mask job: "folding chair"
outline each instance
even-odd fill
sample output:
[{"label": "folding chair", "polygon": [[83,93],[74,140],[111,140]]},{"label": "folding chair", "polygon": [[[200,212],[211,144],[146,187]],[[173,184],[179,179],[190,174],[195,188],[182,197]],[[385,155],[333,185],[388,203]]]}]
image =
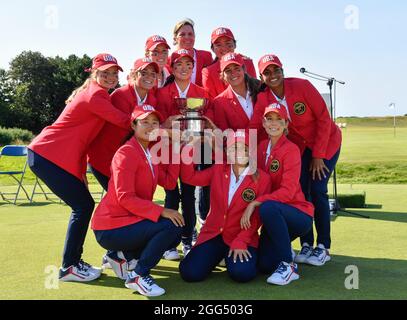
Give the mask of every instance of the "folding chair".
[{"label": "folding chair", "polygon": [[[51,201],[59,199],[59,202],[62,203],[62,200],[58,198],[57,199],[53,198],[50,198],[49,195],[54,195],[52,194],[54,193],[45,191],[39,179],[36,176],[36,180],[35,182],[30,200],[30,204],[31,203],[33,202],[33,198],[35,194],[42,194],[47,199],[45,200]],[[91,195],[100,195],[100,199],[99,202],[103,197],[104,193],[104,189],[102,187],[102,190],[98,192],[96,190],[95,192],[91,192]],[[88,164],[86,173],[91,175],[91,171]],[[36,192],[37,187],[41,190],[38,192]]]},{"label": "folding chair", "polygon": [[26,146],[8,145],[2,148],[0,152],[0,161],[4,156],[11,157],[20,157],[20,158],[24,157],[25,159],[24,165],[23,169],[20,168],[8,171],[0,171],[0,176],[7,175],[14,179],[18,183],[18,187],[16,192],[0,192],[0,194],[4,201],[10,202],[10,199],[7,198],[6,195],[15,195],[13,204],[16,204],[17,200],[21,200],[18,197],[21,189],[23,190],[28,200],[30,199],[27,192],[22,183],[26,171],[27,163],[27,150]]},{"label": "folding chair", "polygon": [[[33,202],[34,195],[39,194],[45,195],[44,196],[47,201],[59,200],[60,203],[63,201],[56,196],[56,198],[51,198],[47,195],[52,195],[55,193],[45,191],[43,186],[41,185],[40,181],[37,176],[34,184],[32,193],[30,199],[30,203],[34,203]],[[36,192],[37,187],[37,185],[40,190],[40,192]]]}]

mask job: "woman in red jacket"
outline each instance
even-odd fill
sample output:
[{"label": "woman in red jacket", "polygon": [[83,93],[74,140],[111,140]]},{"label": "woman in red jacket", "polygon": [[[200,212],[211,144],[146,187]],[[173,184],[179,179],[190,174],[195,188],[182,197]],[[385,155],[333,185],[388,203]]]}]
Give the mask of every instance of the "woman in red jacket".
[{"label": "woman in red jacket", "polygon": [[[109,261],[118,277],[126,280],[126,287],[136,290],[141,294],[147,296],[158,296],[164,294],[165,290],[157,285],[150,274],[150,270],[158,264],[165,250],[179,243],[181,235],[181,228],[184,224],[183,218],[177,211],[163,208],[152,201],[158,183],[166,188],[174,188],[179,174],[179,165],[172,165],[156,164],[159,162],[156,154],[150,152],[149,146],[157,137],[157,133],[162,116],[150,105],[142,105],[135,108],[132,114],[132,127],[134,131],[131,137],[116,153],[112,162],[112,176],[109,182],[108,192],[97,208],[92,220],[92,226],[97,240],[100,245],[114,254]],[[123,259],[119,262],[117,252]]]},{"label": "woman in red jacket", "polygon": [[[339,157],[341,144],[341,134],[340,130],[331,118],[326,105],[321,95],[309,81],[297,78],[285,78],[282,64],[277,56],[269,54],[262,57],[259,62],[259,71],[266,88],[264,92],[259,94],[257,103],[259,112],[271,103],[279,102],[287,108],[289,120],[289,139],[298,145],[302,153],[301,187],[307,200],[312,201],[315,207],[315,223],[317,234],[316,245],[314,249],[314,238],[313,229],[301,238],[302,250],[296,258],[297,263],[307,263],[317,266],[321,266],[331,259],[329,249],[331,245],[330,226],[330,211],[328,197],[328,182]],[[261,125],[261,114],[256,117],[259,128]]]},{"label": "woman in red jacket", "polygon": [[232,279],[238,282],[246,282],[252,280],[257,274],[256,262],[257,263],[258,230],[260,226],[259,217],[257,211],[252,215],[250,228],[242,230],[240,220],[248,204],[269,191],[269,177],[264,171],[254,169],[253,165],[249,165],[249,138],[244,131],[239,131],[228,136],[226,150],[228,163],[215,164],[211,167],[202,171],[195,171],[193,165],[182,164],[181,176],[184,181],[197,186],[211,186],[211,198],[210,211],[198,237],[197,242],[188,255],[181,262],[179,267],[181,276],[185,281],[192,282],[201,281],[205,279],[219,263],[224,258],[227,270]]},{"label": "woman in red jacket", "polygon": [[167,65],[169,55],[169,51],[170,47],[164,37],[157,35],[153,35],[147,39],[145,46],[145,56],[155,62],[159,67],[159,71],[157,77],[157,88],[161,88],[165,85],[166,80],[170,75],[171,73]]},{"label": "woman in red jacket", "polygon": [[234,53],[228,53],[220,59],[221,76],[228,85],[227,89],[213,100],[214,118],[214,122],[219,129],[223,130],[230,129],[235,130],[249,128],[253,118],[255,102],[255,97],[258,92],[260,85],[260,81],[252,78],[245,72],[243,59],[238,55]]},{"label": "woman in red jacket", "polygon": [[182,49],[191,51],[194,61],[194,65],[191,78],[192,83],[202,87],[202,69],[212,64],[213,60],[211,53],[208,51],[194,49],[195,41],[195,37],[194,22],[190,19],[186,19],[177,23],[174,28],[173,35],[173,39],[175,47],[175,51]]},{"label": "woman in red jacket", "polygon": [[[216,56],[214,63],[202,70],[202,80],[203,86],[209,93],[212,99],[213,99],[223,92],[228,86],[228,84],[221,75],[221,70],[220,61],[223,56],[229,53],[234,53],[236,48],[236,40],[231,30],[223,27],[219,27],[212,32],[211,39],[211,48]],[[253,78],[257,78],[256,71],[252,60],[251,59],[240,54],[236,54],[241,58],[246,73]]]},{"label": "woman in red jacket", "polygon": [[[173,73],[167,80],[166,86],[158,90],[156,95],[160,113],[163,115],[167,123],[172,122],[172,120],[180,117],[180,111],[176,102],[176,98],[203,98],[207,99],[207,103],[205,113],[209,118],[213,118],[211,111],[211,104],[206,91],[202,88],[192,83],[191,78],[194,62],[191,51],[182,49],[175,52],[171,55],[170,62]],[[183,252],[185,256],[191,248],[194,228],[196,223],[195,204],[195,187],[185,183],[181,179],[180,190],[177,185],[174,190],[166,190],[165,207],[178,210],[180,201],[182,205],[182,210],[185,221],[185,227],[183,233]],[[177,260],[179,257],[176,247],[165,254],[165,258],[171,260]]]},{"label": "woman in red jacket", "polygon": [[242,218],[242,228],[246,229],[251,227],[250,218],[254,210],[259,207],[260,218],[263,225],[260,239],[258,268],[265,273],[274,273],[267,279],[268,283],[279,285],[286,285],[299,278],[297,266],[293,261],[291,242],[298,237],[305,235],[312,227],[314,209],[313,205],[305,200],[299,181],[301,170],[301,157],[298,147],[286,138],[284,132],[287,128],[288,122],[288,117],[285,107],[277,103],[273,103],[265,109],[263,125],[270,139],[263,141],[258,148],[258,167],[269,173],[271,180],[271,188],[267,194],[259,197],[248,206]]},{"label": "woman in red jacket", "polygon": [[90,281],[100,277],[101,271],[82,261],[83,245],[94,206],[94,201],[87,187],[86,175],[87,167],[87,155],[91,142],[95,139],[105,123],[110,122],[128,131],[130,125],[130,116],[114,107],[111,102],[108,90],[115,88],[118,82],[118,72],[122,70],[114,57],[109,54],[99,54],[93,60],[90,78],[71,95],[64,110],[56,121],[51,125],[45,128],[31,143],[28,147],[28,162],[31,169],[56,195],[72,208],[72,212],[68,227],[59,278],[62,281]]},{"label": "woman in red jacket", "polygon": [[[111,101],[116,108],[130,116],[135,106],[145,104],[156,105],[156,99],[151,90],[155,85],[159,68],[157,64],[148,58],[142,58],[136,60],[130,73],[128,84],[114,91],[111,95]],[[98,181],[107,192],[108,182],[111,174],[110,169],[112,159],[115,153],[123,143],[123,139],[129,134],[130,130],[121,128],[111,123],[106,123],[101,130],[90,146],[88,153],[88,161],[92,172]]]}]

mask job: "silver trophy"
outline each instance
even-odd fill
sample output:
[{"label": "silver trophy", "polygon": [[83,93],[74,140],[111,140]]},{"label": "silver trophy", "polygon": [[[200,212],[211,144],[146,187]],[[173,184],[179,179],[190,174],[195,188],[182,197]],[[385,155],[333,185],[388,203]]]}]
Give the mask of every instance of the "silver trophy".
[{"label": "silver trophy", "polygon": [[176,103],[178,108],[183,117],[177,120],[180,121],[180,128],[183,132],[183,137],[188,139],[190,135],[195,136],[203,136],[204,132],[206,119],[202,117],[205,107],[207,103],[207,99],[203,98],[175,98]]}]

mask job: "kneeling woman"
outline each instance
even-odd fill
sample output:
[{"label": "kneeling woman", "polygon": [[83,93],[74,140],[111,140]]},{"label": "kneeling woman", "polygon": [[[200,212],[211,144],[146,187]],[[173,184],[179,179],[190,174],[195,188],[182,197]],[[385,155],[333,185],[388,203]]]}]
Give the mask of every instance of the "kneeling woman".
[{"label": "kneeling woman", "polygon": [[287,139],[284,133],[288,124],[288,116],[284,106],[274,103],[265,109],[263,122],[263,126],[269,136],[269,140],[264,141],[259,145],[258,154],[258,167],[269,173],[271,180],[271,188],[269,193],[258,198],[248,206],[242,218],[242,227],[246,229],[251,227],[250,218],[254,210],[259,206],[260,219],[263,224],[260,239],[258,265],[260,271],[264,273],[273,273],[267,280],[268,284],[285,285],[299,278],[297,266],[293,261],[291,243],[295,239],[306,234],[312,227],[314,208],[312,204],[306,201],[299,182],[301,171],[301,158],[299,148]]},{"label": "kneeling woman", "polygon": [[92,228],[99,244],[104,248],[113,252],[118,252],[124,257],[123,262],[127,261],[132,262],[121,268],[116,268],[112,266],[117,275],[122,278],[127,274],[126,287],[136,290],[142,295],[151,296],[158,296],[164,294],[165,290],[156,285],[150,274],[150,270],[157,265],[165,251],[179,243],[184,222],[183,218],[177,211],[164,208],[152,202],[157,183],[166,188],[174,188],[179,174],[179,165],[156,165],[157,161],[150,153],[149,146],[158,128],[162,116],[150,105],[137,106],[132,114],[132,126],[134,134],[116,153],[112,161],[111,176],[107,194],[97,208],[92,221]]},{"label": "kneeling woman", "polygon": [[248,204],[256,198],[269,191],[269,176],[262,171],[254,170],[249,164],[249,138],[244,136],[244,131],[240,131],[228,138],[227,153],[228,163],[215,165],[202,171],[195,171],[192,165],[182,164],[181,177],[187,183],[198,186],[210,186],[210,211],[198,237],[196,244],[180,264],[180,274],[185,281],[192,282],[203,281],[221,261],[225,259],[227,271],[232,279],[238,282],[246,282],[252,280],[257,274],[256,262],[257,263],[258,231],[260,224],[259,217],[256,212],[252,217],[251,227],[246,230],[242,230],[240,220]]}]

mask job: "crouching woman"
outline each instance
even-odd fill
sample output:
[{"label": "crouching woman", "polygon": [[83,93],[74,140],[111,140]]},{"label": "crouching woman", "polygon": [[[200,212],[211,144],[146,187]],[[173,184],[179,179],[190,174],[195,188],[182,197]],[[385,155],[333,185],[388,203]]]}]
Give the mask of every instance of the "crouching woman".
[{"label": "crouching woman", "polygon": [[181,168],[181,177],[186,183],[197,186],[210,186],[210,209],[205,223],[202,228],[195,245],[186,257],[181,262],[179,267],[181,276],[186,282],[195,282],[202,281],[209,276],[213,269],[224,259],[229,277],[238,282],[247,282],[253,279],[257,273],[256,265],[257,261],[258,231],[260,224],[258,213],[256,211],[251,218],[251,227],[246,230],[242,230],[240,220],[248,204],[256,198],[268,192],[269,186],[269,178],[267,174],[249,165],[249,139],[245,136],[244,131],[239,131],[227,139],[227,163],[217,164],[202,171],[196,171],[193,166],[182,163]]},{"label": "crouching woman", "polygon": [[[147,296],[158,296],[164,294],[165,290],[157,285],[150,274],[150,270],[156,266],[166,250],[179,243],[184,222],[183,217],[177,211],[163,208],[152,201],[158,183],[165,188],[174,188],[179,174],[179,165],[165,164],[157,165],[156,155],[151,155],[149,148],[151,142],[157,140],[156,136],[162,116],[151,105],[136,106],[132,114],[132,127],[134,134],[116,153],[112,161],[111,171],[112,173],[107,193],[97,208],[92,221],[92,226],[98,243],[110,252],[121,252],[127,262],[127,268],[121,269],[123,273],[127,273],[126,287],[137,291],[141,294]],[[116,272],[119,268],[113,268]]]}]

